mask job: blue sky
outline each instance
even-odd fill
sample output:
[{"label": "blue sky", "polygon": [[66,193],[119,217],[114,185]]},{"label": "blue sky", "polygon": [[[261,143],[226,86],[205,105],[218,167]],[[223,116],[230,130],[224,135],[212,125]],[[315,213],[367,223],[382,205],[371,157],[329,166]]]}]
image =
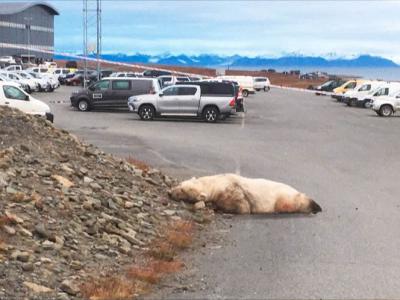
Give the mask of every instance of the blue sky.
[{"label": "blue sky", "polygon": [[[152,54],[168,53],[177,54],[191,54],[212,53],[226,55],[238,54],[253,56],[261,55],[274,57],[289,53],[300,53],[305,55],[342,56],[348,57],[361,54],[379,55],[400,62],[400,1],[222,1],[113,1],[103,1],[103,51],[109,53],[134,53],[138,52]],[[78,52],[82,50],[82,4],[80,0],[71,0],[65,1],[49,0],[62,14],[56,18],[56,50]]]}]

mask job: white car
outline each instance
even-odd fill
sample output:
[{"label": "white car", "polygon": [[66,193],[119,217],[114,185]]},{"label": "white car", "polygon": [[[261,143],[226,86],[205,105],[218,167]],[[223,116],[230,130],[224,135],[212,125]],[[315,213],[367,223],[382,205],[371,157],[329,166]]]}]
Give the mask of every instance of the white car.
[{"label": "white car", "polygon": [[185,76],[178,76],[168,75],[158,76],[157,78],[159,81],[162,88],[168,86],[176,84],[178,82],[189,82],[191,81],[189,77]]},{"label": "white car", "polygon": [[53,123],[54,117],[49,106],[45,103],[39,100],[34,98],[19,88],[17,84],[9,82],[0,82],[0,105],[15,108],[20,110],[25,113],[38,116],[43,117]]},{"label": "white car", "polygon": [[382,96],[377,99],[374,99],[371,104],[371,107],[379,116],[386,117],[392,116],[396,111],[400,110],[400,93],[399,91],[395,93],[387,96]]},{"label": "white car", "polygon": [[39,86],[39,91],[45,91],[50,92],[54,90],[52,87],[50,82],[49,79],[42,77],[39,76],[35,73],[30,73],[25,71],[21,71],[16,73],[25,79],[30,79],[36,82]]},{"label": "white car", "polygon": [[271,86],[270,80],[266,77],[254,77],[254,88],[256,91],[260,91],[262,90],[265,92],[270,90],[270,84]]},{"label": "white car", "polygon": [[52,88],[55,89],[59,87],[60,85],[60,83],[58,79],[58,75],[53,74],[49,73],[49,69],[45,68],[37,67],[33,67],[35,68],[30,68],[26,70],[27,72],[32,73],[32,72],[38,74],[40,77],[45,78],[49,80]]},{"label": "white car", "polygon": [[346,103],[349,106],[360,106],[367,107],[367,102],[364,97],[366,96],[373,91],[374,91],[382,87],[386,84],[386,82],[380,81],[366,81],[361,84],[357,86],[353,90],[349,90],[344,93],[342,97],[342,102]]},{"label": "white car", "polygon": [[26,91],[29,93],[39,91],[39,84],[33,79],[25,78],[18,74],[14,72],[6,72],[0,74],[7,78],[11,81],[23,84],[23,85],[28,86],[28,89]]},{"label": "white car", "polygon": [[5,63],[14,64],[16,63],[15,59],[11,56],[1,56],[0,58],[0,62]]},{"label": "white car", "polygon": [[134,78],[139,77],[133,72],[114,72],[116,73],[112,73],[109,77],[117,77],[130,78]]},{"label": "white car", "polygon": [[2,69],[2,71],[11,72],[17,71],[21,71],[22,70],[22,66],[20,65],[12,65],[8,66]]},{"label": "white car", "polygon": [[251,76],[219,76],[218,78],[220,79],[237,82],[241,88],[243,96],[243,97],[247,97],[250,95],[248,94],[253,94],[255,93],[254,84],[254,78]]}]

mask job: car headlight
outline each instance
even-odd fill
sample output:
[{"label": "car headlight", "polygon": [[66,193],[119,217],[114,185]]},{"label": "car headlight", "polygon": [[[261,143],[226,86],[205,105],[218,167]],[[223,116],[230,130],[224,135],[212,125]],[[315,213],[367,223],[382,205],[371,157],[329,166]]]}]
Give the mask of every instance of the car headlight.
[{"label": "car headlight", "polygon": [[134,97],[129,97],[128,100],[129,104],[131,102],[136,102],[139,100],[137,98],[133,96]]}]

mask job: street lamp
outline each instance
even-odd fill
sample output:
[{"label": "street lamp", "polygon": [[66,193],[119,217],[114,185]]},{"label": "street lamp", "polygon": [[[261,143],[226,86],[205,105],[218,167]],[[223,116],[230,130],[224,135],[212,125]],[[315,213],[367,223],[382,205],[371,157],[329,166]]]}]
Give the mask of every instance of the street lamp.
[{"label": "street lamp", "polygon": [[26,28],[28,32],[28,62],[31,63],[31,23],[33,19],[32,17],[24,17],[24,20],[27,21]]}]

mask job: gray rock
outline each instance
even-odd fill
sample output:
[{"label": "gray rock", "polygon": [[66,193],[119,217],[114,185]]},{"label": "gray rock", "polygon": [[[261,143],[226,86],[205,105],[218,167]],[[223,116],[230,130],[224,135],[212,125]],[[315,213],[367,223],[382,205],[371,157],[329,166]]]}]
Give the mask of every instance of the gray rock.
[{"label": "gray rock", "polygon": [[23,262],[27,262],[29,261],[31,256],[29,252],[23,251],[21,251],[17,250],[11,254],[11,258],[15,260],[17,260]]},{"label": "gray rock", "polygon": [[74,296],[78,294],[79,293],[79,289],[78,285],[77,285],[71,280],[65,279],[67,280],[62,281],[61,286],[60,284],[60,289],[64,292],[70,295]]},{"label": "gray rock", "polygon": [[53,174],[52,173],[46,170],[42,170],[44,169],[40,170],[36,173],[40,176],[43,177],[49,177]]},{"label": "gray rock", "polygon": [[43,223],[39,223],[35,226],[34,230],[34,234],[35,233],[40,237],[44,239],[45,239],[49,238],[50,234],[48,230],[46,229],[44,224]]}]

